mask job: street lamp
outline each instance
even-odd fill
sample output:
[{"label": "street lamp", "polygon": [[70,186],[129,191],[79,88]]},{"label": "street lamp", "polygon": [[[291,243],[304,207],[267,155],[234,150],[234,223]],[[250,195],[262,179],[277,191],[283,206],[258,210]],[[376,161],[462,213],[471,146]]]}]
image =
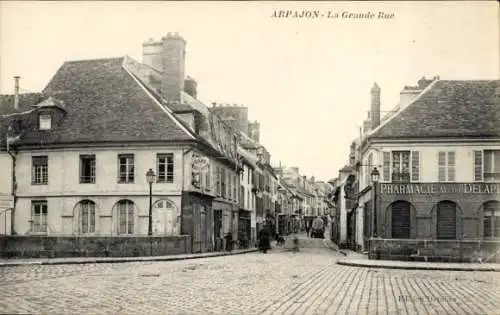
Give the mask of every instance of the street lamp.
[{"label": "street lamp", "polygon": [[379,171],[375,166],[371,173],[371,177],[373,185],[373,202],[372,206],[371,227],[371,237],[373,238],[375,230],[375,224],[376,204],[376,200],[377,196],[376,195],[377,191],[376,191],[378,180],[379,182],[380,175]]},{"label": "street lamp", "polygon": [[148,231],[148,235],[152,236],[152,185],[154,181],[156,176],[153,170],[150,168],[146,173],[146,179],[149,185],[149,214]]}]

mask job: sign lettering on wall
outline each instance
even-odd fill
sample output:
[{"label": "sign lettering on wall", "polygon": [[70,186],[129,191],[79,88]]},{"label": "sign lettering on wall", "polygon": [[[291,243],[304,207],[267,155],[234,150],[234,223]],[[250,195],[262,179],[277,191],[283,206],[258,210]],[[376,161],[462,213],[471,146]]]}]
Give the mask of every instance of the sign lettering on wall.
[{"label": "sign lettering on wall", "polygon": [[197,156],[193,156],[192,161],[192,168],[194,172],[198,172],[202,171],[207,168],[209,163],[209,159],[207,157]]},{"label": "sign lettering on wall", "polygon": [[500,184],[494,183],[409,183],[405,184],[383,183],[380,186],[380,193],[385,195],[426,194],[441,194],[448,193],[471,194],[497,194],[500,190]]}]

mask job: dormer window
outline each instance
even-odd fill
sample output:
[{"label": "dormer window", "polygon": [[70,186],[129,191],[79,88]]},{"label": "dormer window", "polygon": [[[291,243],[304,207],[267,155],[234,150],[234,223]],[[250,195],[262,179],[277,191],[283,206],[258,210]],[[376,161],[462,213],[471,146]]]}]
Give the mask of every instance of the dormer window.
[{"label": "dormer window", "polygon": [[39,130],[50,130],[51,128],[51,115],[46,113],[40,113],[39,116]]}]

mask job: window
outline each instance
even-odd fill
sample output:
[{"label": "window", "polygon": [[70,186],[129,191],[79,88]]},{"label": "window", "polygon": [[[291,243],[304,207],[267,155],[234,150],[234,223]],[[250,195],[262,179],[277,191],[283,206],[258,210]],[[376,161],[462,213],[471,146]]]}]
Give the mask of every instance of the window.
[{"label": "window", "polygon": [[419,151],[393,151],[391,152],[383,152],[382,181],[406,182],[413,181],[420,181],[420,155]]},{"label": "window", "polygon": [[410,151],[392,151],[392,181],[410,181]]},{"label": "window", "polygon": [[483,171],[483,177],[485,181],[495,181],[500,180],[500,150],[484,150],[483,155],[484,162]]},{"label": "window", "polygon": [[455,152],[448,152],[440,151],[438,154],[438,182],[448,182],[455,181]]},{"label": "window", "polygon": [[232,181],[233,179],[231,174],[229,173],[231,172],[227,172],[228,188],[228,199],[233,199],[233,196],[232,191],[233,193],[232,186]]},{"label": "window", "polygon": [[46,114],[40,113],[38,117],[39,119],[39,130],[50,130],[51,128],[51,116],[50,114]]},{"label": "window", "polygon": [[221,196],[221,171],[220,167],[216,167],[215,169],[216,181],[216,194],[217,196]]},{"label": "window", "polygon": [[47,201],[32,201],[32,232],[35,233],[47,233],[47,214],[48,212]]},{"label": "window", "polygon": [[126,200],[120,200],[117,205],[117,215],[118,217],[116,221],[118,225],[117,230],[117,234],[133,234],[134,228],[134,205],[132,201]]},{"label": "window", "polygon": [[223,168],[221,168],[221,196],[224,198],[226,198],[227,193],[226,189],[226,170]]},{"label": "window", "polygon": [[237,191],[237,179],[236,175],[233,175],[233,199],[237,201],[238,200]]},{"label": "window", "polygon": [[212,189],[211,184],[211,180],[212,172],[210,162],[207,166],[205,173],[205,187],[207,190],[211,190]]},{"label": "window", "polygon": [[160,183],[173,183],[174,181],[174,158],[173,154],[158,154],[157,157],[157,182]]},{"label": "window", "polygon": [[132,154],[121,154],[123,155],[118,155],[118,162],[119,166],[118,173],[118,182],[121,183],[133,183],[134,181],[134,155]]},{"label": "window", "polygon": [[96,172],[95,168],[96,164],[96,159],[95,155],[80,155],[80,183],[95,183],[96,177]]},{"label": "window", "polygon": [[484,234],[483,234],[485,238],[496,237],[500,237],[500,202],[496,201],[488,201],[483,205],[484,217],[483,226],[484,226],[483,230]]},{"label": "window", "polygon": [[79,223],[80,228],[80,232],[84,234],[91,233],[95,233],[95,203],[89,200],[84,200],[79,203],[80,217],[79,215],[80,221],[80,225]]},{"label": "window", "polygon": [[244,186],[240,186],[240,196],[239,200],[240,208],[248,209],[248,202],[245,206],[245,190]]},{"label": "window", "polygon": [[48,156],[32,156],[32,184],[35,185],[46,185],[48,182]]}]

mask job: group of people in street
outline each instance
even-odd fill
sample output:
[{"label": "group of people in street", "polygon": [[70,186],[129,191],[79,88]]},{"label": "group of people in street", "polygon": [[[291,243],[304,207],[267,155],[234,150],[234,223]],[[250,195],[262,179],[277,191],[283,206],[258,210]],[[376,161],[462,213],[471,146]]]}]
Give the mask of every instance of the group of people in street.
[{"label": "group of people in street", "polygon": [[317,238],[324,238],[324,235],[325,229],[328,224],[328,219],[320,216],[317,216],[310,224],[306,224],[305,229],[306,229],[306,233],[308,237]]}]

